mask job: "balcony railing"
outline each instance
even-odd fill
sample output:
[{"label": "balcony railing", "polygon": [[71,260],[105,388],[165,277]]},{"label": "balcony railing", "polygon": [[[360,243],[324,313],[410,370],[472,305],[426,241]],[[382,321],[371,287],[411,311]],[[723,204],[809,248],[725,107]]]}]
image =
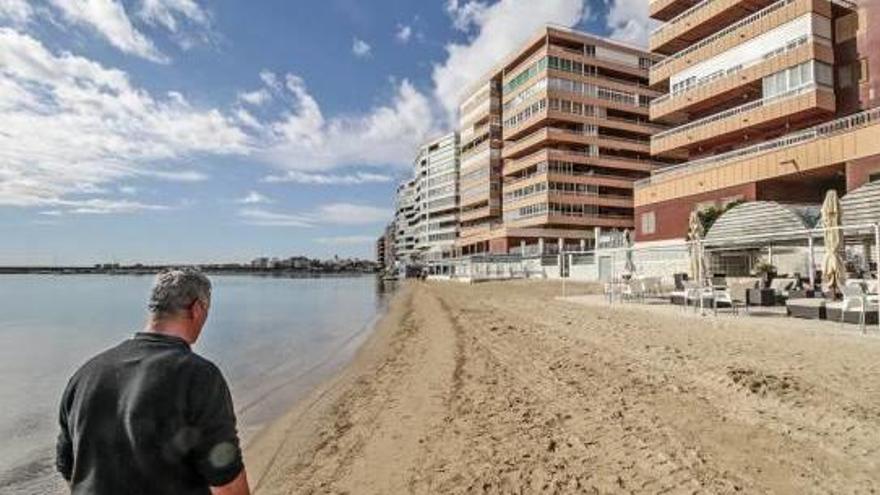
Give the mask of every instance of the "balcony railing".
[{"label": "balcony railing", "polygon": [[772,60],[793,50],[809,42],[815,42],[819,44],[823,44],[830,47],[832,43],[827,38],[816,36],[803,36],[788,43],[782,48],[776,48],[748,61],[729,68],[725,70],[721,70],[699,79],[693,84],[675,92],[671,92],[657,98],[652,101],[652,105],[657,105],[665,102],[671,99],[675,99],[684,96],[693,90],[700,88],[721,78],[733,75],[759,64]]},{"label": "balcony railing", "polygon": [[670,29],[683,20],[695,12],[701,9],[707,5],[712,3],[716,0],[702,0],[656,28],[651,32],[651,36],[656,36],[668,29]]},{"label": "balcony railing", "polygon": [[685,132],[759,108],[785,100],[792,99],[817,89],[819,85],[815,83],[810,83],[792,89],[774,96],[757,100],[699,119],[693,121],[666,131],[655,134],[653,138],[657,140]]},{"label": "balcony railing", "polygon": [[801,0],[781,0],[743,19],[688,47],[664,59],[653,66],[651,70],[655,71],[684,57],[702,48],[715,43],[720,39],[738,30],[743,27],[750,25],[790,4]]},{"label": "balcony railing", "polygon": [[880,107],[870,110],[858,113],[829,122],[801,131],[789,134],[780,138],[760,143],[740,149],[668,167],[647,178],[636,181],[635,186],[644,187],[679,176],[704,171],[731,161],[738,160],[772,151],[776,151],[808,142],[833,136],[871,125],[880,124]]}]

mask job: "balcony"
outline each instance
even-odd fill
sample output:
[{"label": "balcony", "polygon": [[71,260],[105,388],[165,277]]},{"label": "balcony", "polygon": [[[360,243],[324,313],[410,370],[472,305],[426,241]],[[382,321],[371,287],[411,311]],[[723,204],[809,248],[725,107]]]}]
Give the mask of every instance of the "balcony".
[{"label": "balcony", "polygon": [[649,16],[654,19],[661,21],[667,21],[675,17],[695,4],[697,0],[649,0]]},{"label": "balcony", "polygon": [[784,48],[771,51],[727,70],[713,74],[678,92],[665,95],[652,101],[650,109],[650,119],[659,120],[686,112],[698,112],[710,107],[736,94],[744,87],[757,84],[765,77],[788,67],[795,66],[812,59],[831,64],[834,60],[833,48],[830,41],[824,38],[813,36],[807,36],[788,43]]},{"label": "balcony", "polygon": [[767,98],[753,101],[654,135],[651,144],[651,151],[654,156],[672,151],[690,150],[713,141],[731,140],[749,129],[758,133],[764,128],[824,112],[833,113],[835,109],[835,99],[833,89],[813,83]]},{"label": "balcony", "polygon": [[650,71],[650,85],[654,87],[666,81],[673,75],[701,62],[711,58],[770,30],[810,12],[816,12],[828,18],[832,17],[830,3],[826,0],[781,0],[701,40],[655,64]]},{"label": "balcony", "polygon": [[735,21],[769,5],[774,0],[702,0],[667,21],[652,31],[650,39],[650,50],[659,53],[670,54],[683,49],[692,43],[709,36]]},{"label": "balcony", "polygon": [[555,144],[592,145],[615,149],[646,153],[650,152],[649,140],[629,138],[600,134],[596,131],[582,131],[550,127],[545,127],[524,138],[514,142],[506,143],[502,152],[502,159],[520,158],[535,151],[538,146],[551,146]]},{"label": "balcony", "polygon": [[503,221],[506,227],[511,228],[540,227],[550,225],[563,225],[575,227],[633,228],[634,222],[632,215],[599,214],[567,214],[554,213],[550,214],[544,214],[521,218],[507,220]]},{"label": "balcony", "polygon": [[592,165],[622,170],[643,172],[648,173],[667,164],[645,159],[638,159],[602,153],[600,149],[597,153],[576,150],[554,149],[543,149],[515,160],[506,160],[503,169],[503,175],[508,176],[534,165],[551,160],[566,161],[575,163]]},{"label": "balcony", "polygon": [[880,154],[880,108],[858,113],[752,146],[666,168],[645,179],[637,181],[635,185],[635,206],[643,206],[787,175],[806,172],[837,164]]}]

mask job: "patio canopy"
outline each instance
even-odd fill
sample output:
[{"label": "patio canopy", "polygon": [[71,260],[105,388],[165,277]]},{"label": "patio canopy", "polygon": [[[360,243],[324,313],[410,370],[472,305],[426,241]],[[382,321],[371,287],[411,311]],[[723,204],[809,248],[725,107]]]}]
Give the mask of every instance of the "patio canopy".
[{"label": "patio canopy", "polygon": [[[880,182],[872,182],[864,185],[850,192],[841,199],[842,223],[844,227],[851,227],[876,224],[880,222]],[[859,229],[861,233],[873,235],[873,231],[869,228],[867,229]],[[847,235],[851,235],[856,232],[846,232]]]},{"label": "patio canopy", "polygon": [[719,217],[710,229],[705,239],[705,244],[709,246],[757,246],[784,242],[792,239],[790,234],[814,228],[820,217],[820,205],[790,205],[767,201],[754,201],[740,204],[727,211]]}]

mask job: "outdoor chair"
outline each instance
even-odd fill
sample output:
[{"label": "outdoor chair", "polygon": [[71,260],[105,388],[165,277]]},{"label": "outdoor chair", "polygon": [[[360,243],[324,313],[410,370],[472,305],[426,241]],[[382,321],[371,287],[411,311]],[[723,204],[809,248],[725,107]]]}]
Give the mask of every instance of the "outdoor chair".
[{"label": "outdoor chair", "polygon": [[738,282],[740,283],[732,283],[728,289],[728,293],[732,310],[735,315],[739,313],[739,308],[744,308],[747,315],[749,312],[749,307],[747,293],[751,286],[747,283]]},{"label": "outdoor chair", "polygon": [[[826,304],[827,310],[836,316],[836,312],[840,311],[839,320],[842,327],[847,321],[847,313],[858,312],[858,323],[863,331],[866,329],[868,313],[876,313],[878,309],[877,303],[869,301],[868,295],[861,284],[854,281],[853,283],[845,284],[842,290],[843,298],[842,302],[830,303]],[[829,319],[831,318],[831,314],[829,314]]]},{"label": "outdoor chair", "polygon": [[645,300],[645,286],[643,281],[639,279],[631,279],[623,285],[622,297],[624,301],[631,301],[640,302]]},{"label": "outdoor chair", "polygon": [[645,291],[645,297],[659,298],[664,298],[664,293],[661,280],[659,277],[646,277],[642,279]]}]

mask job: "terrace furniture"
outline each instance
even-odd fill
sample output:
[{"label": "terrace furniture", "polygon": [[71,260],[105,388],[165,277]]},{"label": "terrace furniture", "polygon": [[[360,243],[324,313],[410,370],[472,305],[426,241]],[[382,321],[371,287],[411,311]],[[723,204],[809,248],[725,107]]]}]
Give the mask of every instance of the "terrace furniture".
[{"label": "terrace furniture", "polygon": [[821,298],[789,298],[786,304],[788,315],[795,318],[824,320],[827,316],[826,301]]},{"label": "terrace furniture", "polygon": [[798,280],[791,278],[775,278],[770,285],[770,289],[774,289],[776,302],[783,303],[790,297],[790,292]]},{"label": "terrace furniture", "polygon": [[770,287],[766,289],[762,288],[760,289],[749,289],[748,294],[748,304],[752,306],[774,306],[776,302],[776,291]]},{"label": "terrace furniture", "polygon": [[642,279],[644,284],[645,294],[646,297],[662,298],[664,294],[662,283],[660,277],[646,277]]},{"label": "terrace furniture", "polygon": [[842,290],[844,299],[840,302],[830,303],[826,304],[828,320],[838,321],[842,324],[847,323],[859,324],[862,329],[867,325],[876,325],[878,322],[878,305],[876,301],[871,302],[862,285],[857,283],[845,285]]},{"label": "terrace furniture", "polygon": [[639,279],[631,279],[623,284],[622,291],[622,296],[624,301],[644,301],[646,291],[644,282]]},{"label": "terrace furniture", "polygon": [[744,308],[747,314],[749,310],[748,298],[747,293],[749,289],[746,284],[741,283],[731,284],[728,290],[730,301],[734,314],[738,314],[738,310],[740,307]]}]

